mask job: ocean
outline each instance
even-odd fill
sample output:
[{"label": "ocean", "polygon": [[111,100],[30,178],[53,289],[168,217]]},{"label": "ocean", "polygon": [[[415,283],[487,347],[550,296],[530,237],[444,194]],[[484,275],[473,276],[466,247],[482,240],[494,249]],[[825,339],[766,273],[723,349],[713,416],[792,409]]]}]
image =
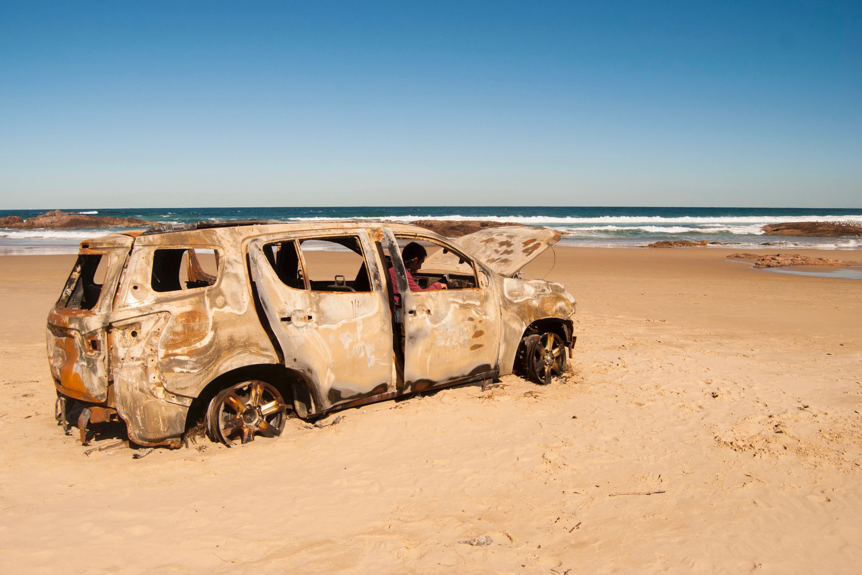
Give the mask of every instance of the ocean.
[{"label": "ocean", "polygon": [[[659,240],[705,240],[740,249],[772,247],[783,249],[810,248],[836,250],[862,248],[862,238],[794,238],[763,235],[760,228],[767,224],[798,221],[840,221],[862,223],[862,209],[750,208],[607,207],[418,207],[220,208],[64,209],[68,212],[103,216],[132,217],[162,223],[257,218],[293,221],[351,219],[408,222],[419,219],[462,220],[489,220],[552,228],[564,233],[561,245],[612,248],[642,247]],[[79,241],[112,231],[107,229],[59,230],[17,230],[0,228],[0,255],[76,253]],[[26,219],[47,210],[0,210],[0,217],[18,215]]]}]

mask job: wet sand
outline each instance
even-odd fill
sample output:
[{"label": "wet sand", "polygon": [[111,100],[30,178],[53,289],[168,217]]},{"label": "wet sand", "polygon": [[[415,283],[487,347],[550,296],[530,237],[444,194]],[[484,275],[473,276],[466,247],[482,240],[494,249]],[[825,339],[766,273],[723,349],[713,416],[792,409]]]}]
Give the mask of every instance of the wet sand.
[{"label": "wet sand", "polygon": [[[65,438],[53,419],[54,394],[45,358],[44,322],[75,256],[1,257],[0,388],[0,549],[7,572],[126,573],[162,572],[539,573],[856,573],[862,554],[862,281],[774,274],[723,260],[733,250],[707,249],[665,250],[557,248],[532,264],[524,275],[561,281],[578,300],[577,345],[569,376],[544,388],[509,375],[492,389],[470,386],[348,410],[339,424],[318,429],[291,419],[282,438],[230,449],[206,442],[178,451],[158,450],[138,461],[128,449],[86,455],[74,436]],[[862,253],[801,251],[805,254],[862,261]],[[458,543],[481,536],[492,538],[487,547]]]}]

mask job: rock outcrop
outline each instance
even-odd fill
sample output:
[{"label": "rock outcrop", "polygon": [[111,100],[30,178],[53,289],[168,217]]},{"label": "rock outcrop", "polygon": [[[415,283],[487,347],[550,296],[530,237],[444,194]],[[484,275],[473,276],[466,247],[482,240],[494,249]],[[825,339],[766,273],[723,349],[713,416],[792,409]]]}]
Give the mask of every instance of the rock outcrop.
[{"label": "rock outcrop", "polygon": [[0,227],[16,229],[72,229],[118,227],[147,227],[156,223],[136,218],[123,218],[77,214],[65,212],[58,210],[54,210],[25,220],[18,216],[11,216],[0,218]]},{"label": "rock outcrop", "polygon": [[706,240],[695,241],[683,240],[665,240],[651,243],[646,247],[653,248],[665,248],[688,247],[706,247],[709,245],[720,245],[722,242],[709,242]]},{"label": "rock outcrop", "polygon": [[8,216],[0,218],[0,227],[6,228],[17,227],[25,221],[19,216]]},{"label": "rock outcrop", "polygon": [[772,268],[794,266],[846,266],[851,264],[840,260],[826,258],[818,258],[805,256],[798,254],[777,254],[763,255],[748,253],[738,253],[728,256],[728,259],[752,262],[757,269]]},{"label": "rock outcrop", "polygon": [[768,225],[761,227],[765,235],[785,236],[820,237],[855,236],[862,236],[862,225],[849,222],[793,222]]}]

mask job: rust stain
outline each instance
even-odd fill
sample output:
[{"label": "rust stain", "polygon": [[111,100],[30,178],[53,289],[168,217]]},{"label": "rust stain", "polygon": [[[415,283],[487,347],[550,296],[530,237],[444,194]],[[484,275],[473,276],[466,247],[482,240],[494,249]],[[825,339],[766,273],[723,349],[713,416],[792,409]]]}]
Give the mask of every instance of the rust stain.
[{"label": "rust stain", "polygon": [[210,325],[209,316],[205,310],[195,309],[191,309],[180,313],[174,316],[173,320],[166,330],[162,344],[164,348],[181,348],[191,346],[206,338],[210,331]]},{"label": "rust stain", "polygon": [[529,255],[538,250],[542,248],[542,244],[538,243],[533,243],[530,247],[526,247],[526,243],[524,250],[523,248],[523,252],[525,255]]},{"label": "rust stain", "polygon": [[477,330],[473,335],[473,339],[476,339],[481,337],[486,334],[485,333],[483,330]]},{"label": "rust stain", "polygon": [[485,346],[482,344],[475,344],[470,347],[471,352],[472,351],[474,351],[483,347]]}]

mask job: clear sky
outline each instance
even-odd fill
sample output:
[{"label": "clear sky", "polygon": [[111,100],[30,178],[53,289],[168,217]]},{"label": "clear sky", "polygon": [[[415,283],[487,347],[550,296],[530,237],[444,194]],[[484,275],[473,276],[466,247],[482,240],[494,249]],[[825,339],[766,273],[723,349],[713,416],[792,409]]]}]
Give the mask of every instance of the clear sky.
[{"label": "clear sky", "polygon": [[0,192],[2,208],[399,205],[590,205],[862,207],[862,2],[582,2],[311,2],[37,2],[0,2]]}]

